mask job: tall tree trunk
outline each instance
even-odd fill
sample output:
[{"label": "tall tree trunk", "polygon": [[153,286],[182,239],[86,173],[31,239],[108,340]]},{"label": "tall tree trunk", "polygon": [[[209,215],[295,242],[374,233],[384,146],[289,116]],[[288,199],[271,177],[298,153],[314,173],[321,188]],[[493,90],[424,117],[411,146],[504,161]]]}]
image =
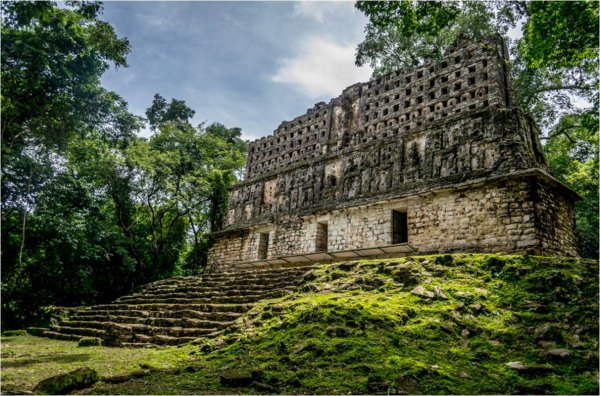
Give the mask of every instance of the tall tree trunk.
[{"label": "tall tree trunk", "polygon": [[189,211],[188,213],[188,217],[192,231],[194,239],[194,247],[193,251],[194,255],[193,260],[193,273],[194,275],[198,275],[199,263],[198,250],[199,246],[198,235],[198,231],[193,220],[193,217]]},{"label": "tall tree trunk", "polygon": [[21,242],[19,251],[18,260],[19,268],[22,268],[22,258],[25,245],[26,234],[27,218],[27,212],[28,214],[27,206],[29,199],[34,170],[32,168],[28,179],[27,188],[25,196],[25,206],[22,213],[21,234]]}]

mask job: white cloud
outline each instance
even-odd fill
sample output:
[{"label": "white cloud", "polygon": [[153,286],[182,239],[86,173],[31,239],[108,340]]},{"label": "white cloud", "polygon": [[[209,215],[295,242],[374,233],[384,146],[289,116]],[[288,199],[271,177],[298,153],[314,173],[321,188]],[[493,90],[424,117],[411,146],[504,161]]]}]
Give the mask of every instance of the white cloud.
[{"label": "white cloud", "polygon": [[340,0],[336,1],[302,1],[294,3],[294,15],[312,18],[321,23],[325,23],[325,18],[327,14],[336,13],[344,9],[352,11],[354,5],[354,1],[347,1]]},{"label": "white cloud", "polygon": [[292,84],[297,86],[308,95],[314,98],[324,96],[336,97],[348,86],[361,81],[366,81],[370,78],[372,71],[369,67],[356,67],[354,63],[355,45],[351,44],[345,45],[339,44],[327,39],[312,37],[305,41],[297,57],[282,60],[280,70],[271,78],[273,82]]}]

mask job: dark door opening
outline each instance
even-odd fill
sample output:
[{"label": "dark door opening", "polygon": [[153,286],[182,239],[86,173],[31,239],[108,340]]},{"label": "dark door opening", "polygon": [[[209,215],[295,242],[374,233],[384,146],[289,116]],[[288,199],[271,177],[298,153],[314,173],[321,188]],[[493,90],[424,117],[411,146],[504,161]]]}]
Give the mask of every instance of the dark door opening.
[{"label": "dark door opening", "polygon": [[269,233],[259,233],[258,250],[258,259],[260,260],[267,259],[268,253],[269,237]]},{"label": "dark door opening", "polygon": [[317,223],[316,238],[316,245],[315,252],[326,252],[328,245],[328,227],[327,223]]},{"label": "dark door opening", "polygon": [[408,242],[408,233],[407,214],[406,212],[392,211],[392,243],[395,244],[404,243]]}]

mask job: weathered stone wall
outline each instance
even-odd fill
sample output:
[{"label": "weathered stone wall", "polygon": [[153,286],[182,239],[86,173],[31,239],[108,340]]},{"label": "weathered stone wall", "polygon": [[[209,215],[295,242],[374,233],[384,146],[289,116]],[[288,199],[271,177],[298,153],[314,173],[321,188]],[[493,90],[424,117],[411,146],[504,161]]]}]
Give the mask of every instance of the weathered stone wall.
[{"label": "weathered stone wall", "polygon": [[554,185],[539,183],[532,184],[535,186],[534,200],[536,209],[536,229],[538,233],[540,241],[540,251],[545,255],[570,256],[577,256],[577,243],[575,221],[575,213],[574,202],[576,199],[572,193]]},{"label": "weathered stone wall", "polygon": [[278,172],[282,169],[300,162],[309,162],[373,140],[401,134],[459,114],[489,107],[508,107],[510,102],[510,90],[506,77],[507,58],[506,49],[498,36],[479,43],[460,42],[445,55],[444,59],[424,65],[415,69],[396,71],[363,84],[359,83],[346,89],[340,97],[331,100],[329,104],[322,102],[317,104],[305,114],[280,125],[272,136],[264,137],[250,144],[246,172],[246,180],[253,180],[259,177]]},{"label": "weathered stone wall", "polygon": [[250,145],[245,181],[232,190],[224,229],[234,229],[275,222],[287,213],[303,215],[338,206],[342,203],[357,204],[389,194],[402,194],[428,186],[436,186],[529,168],[546,168],[538,139],[539,131],[532,119],[521,113],[507,109],[511,102],[510,86],[506,78],[506,53],[502,40],[496,37],[482,43],[460,42],[440,61],[411,70],[394,72],[363,84],[356,84],[328,104],[320,103],[303,115],[290,122],[284,122],[272,136],[260,139]]},{"label": "weathered stone wall", "polygon": [[[550,255],[576,255],[574,230],[574,214],[572,202],[544,180],[548,176],[541,174],[511,178],[501,178],[491,181],[428,192],[378,203],[325,212],[319,215],[288,218],[272,228],[271,257],[292,256],[316,252],[317,222],[326,222],[328,227],[328,252],[392,245],[392,210],[407,211],[409,243],[421,253],[432,252],[508,252]],[[224,255],[214,254],[210,257],[213,265],[228,265],[239,261],[240,252],[232,252]],[[256,256],[243,252],[242,257],[256,261]],[[216,241],[216,246],[229,243],[225,237]],[[252,239],[252,233],[258,231],[251,231],[247,238]]]},{"label": "weathered stone wall", "polygon": [[322,210],[377,201],[383,197],[405,195],[410,192],[495,175],[501,175],[520,170],[532,168],[546,168],[537,139],[538,130],[528,117],[516,111],[495,109],[463,116],[457,120],[440,123],[429,128],[420,128],[398,137],[391,137],[363,144],[361,150],[351,151],[309,164],[300,164],[295,168],[284,170],[270,178],[242,183],[232,191],[224,229],[231,229],[276,222],[278,218],[287,214],[304,215]]}]

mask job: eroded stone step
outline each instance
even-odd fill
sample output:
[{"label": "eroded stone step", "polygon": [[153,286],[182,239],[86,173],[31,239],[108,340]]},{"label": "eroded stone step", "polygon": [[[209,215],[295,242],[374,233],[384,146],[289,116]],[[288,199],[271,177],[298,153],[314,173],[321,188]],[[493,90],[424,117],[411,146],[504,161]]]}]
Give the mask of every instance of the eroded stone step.
[{"label": "eroded stone step", "polygon": [[[165,345],[179,345],[187,343],[194,340],[198,337],[188,337],[184,336],[180,337],[175,337],[163,335],[159,335],[155,336],[149,337],[149,341],[143,341],[150,344]],[[140,335],[136,334],[133,339],[141,341]],[[145,339],[147,338],[142,338]]]},{"label": "eroded stone step", "polygon": [[211,293],[220,292],[225,293],[234,292],[237,294],[253,294],[256,292],[267,291],[271,291],[279,289],[293,290],[297,288],[298,282],[291,282],[279,285],[275,287],[268,285],[259,284],[255,285],[233,285],[216,287],[218,286],[207,286],[203,285],[195,286],[179,286],[167,289],[158,288],[136,293],[132,295],[157,295],[171,293]]},{"label": "eroded stone step", "polygon": [[100,329],[106,329],[106,323],[135,324],[141,324],[151,326],[159,326],[163,327],[172,326],[188,328],[224,328],[231,325],[233,321],[224,322],[220,321],[205,320],[184,318],[144,318],[128,316],[120,316],[108,315],[97,320],[69,320],[61,322],[60,326],[79,327],[86,327]]},{"label": "eroded stone step", "polygon": [[284,287],[282,288],[272,289],[266,288],[251,290],[244,290],[234,289],[222,291],[217,289],[201,292],[179,291],[175,291],[156,293],[143,293],[124,296],[116,300],[115,302],[123,302],[135,299],[146,298],[154,299],[161,298],[174,298],[197,299],[211,299],[217,297],[240,297],[256,295],[268,295],[279,292],[293,292],[297,287]]},{"label": "eroded stone step", "polygon": [[239,282],[246,281],[251,283],[253,282],[255,283],[260,281],[269,282],[276,282],[301,278],[305,271],[304,272],[281,274],[274,274],[259,276],[237,276],[217,278],[215,277],[209,277],[203,278],[200,282],[188,283],[189,284],[199,284],[214,283]]},{"label": "eroded stone step", "polygon": [[140,286],[140,290],[162,287],[170,287],[178,285],[190,285],[201,284],[207,282],[228,282],[245,281],[260,280],[264,281],[275,280],[282,280],[286,278],[295,278],[300,276],[312,267],[307,266],[305,267],[296,267],[279,269],[251,271],[222,272],[207,274],[202,276],[180,277],[174,277]]},{"label": "eroded stone step", "polygon": [[103,338],[107,335],[106,330],[87,327],[75,327],[65,326],[61,325],[54,325],[50,326],[51,331],[64,334],[69,334],[81,336],[92,337],[96,337]]},{"label": "eroded stone step", "polygon": [[42,331],[45,336],[62,339],[77,340],[85,336],[91,336],[103,338],[110,345],[130,346],[177,345],[188,342],[200,337],[214,337],[219,335],[244,313],[251,309],[254,302],[270,298],[276,298],[293,292],[302,280],[302,275],[312,267],[305,266],[276,269],[235,271],[206,274],[202,277],[175,277],[140,286],[135,294],[122,297],[110,304],[101,304],[79,311],[69,319],[50,329]]},{"label": "eroded stone step", "polygon": [[157,347],[160,345],[156,344],[143,342],[123,342],[118,345],[125,348],[150,348]]},{"label": "eroded stone step", "polygon": [[114,303],[112,304],[106,304],[98,305],[91,307],[95,310],[109,310],[113,309],[124,310],[154,311],[177,310],[188,310],[208,312],[227,312],[244,313],[252,308],[253,304],[218,304],[214,303],[204,304],[185,304],[163,303],[149,303],[137,304],[126,303],[120,304]]},{"label": "eroded stone step", "polygon": [[111,335],[119,337],[137,334],[152,336],[186,337],[196,338],[219,331],[221,329],[215,328],[185,328],[177,326],[166,327],[162,326],[151,326],[140,324],[125,324],[110,322],[106,322],[105,325],[106,330],[105,335],[111,336]]},{"label": "eroded stone step", "polygon": [[304,265],[289,266],[285,267],[273,268],[265,268],[243,269],[238,270],[230,268],[229,270],[225,270],[213,272],[209,272],[201,275],[203,277],[221,277],[244,276],[252,275],[275,274],[301,272],[308,267],[314,266],[314,263],[308,263]]},{"label": "eroded stone step", "polygon": [[148,293],[168,291],[186,290],[190,289],[195,290],[219,290],[242,289],[254,290],[255,289],[273,289],[290,286],[298,286],[301,282],[301,278],[296,278],[292,279],[284,279],[264,280],[260,279],[254,280],[250,280],[212,281],[208,281],[197,284],[189,284],[165,286],[156,287],[137,291],[136,293]]},{"label": "eroded stone step", "polygon": [[181,298],[171,297],[162,298],[142,297],[144,296],[134,297],[120,301],[116,301],[113,304],[150,304],[191,304],[212,303],[235,304],[243,304],[256,302],[260,300],[280,297],[286,294],[284,291],[276,291],[260,295],[228,296],[220,296],[197,298],[191,298],[185,297]]},{"label": "eroded stone step", "polygon": [[73,317],[73,320],[81,320],[85,318],[90,318],[86,320],[96,320],[108,316],[125,316],[143,318],[147,318],[154,317],[159,318],[163,317],[170,318],[186,318],[221,321],[233,321],[243,314],[239,312],[208,312],[189,310],[185,309],[181,310],[150,311],[134,310],[127,310],[114,309],[110,310],[96,310],[82,311]]},{"label": "eroded stone step", "polygon": [[273,270],[267,270],[244,272],[222,272],[205,274],[201,278],[205,280],[208,279],[222,280],[227,279],[234,279],[254,277],[279,277],[289,275],[296,275],[301,274],[307,271],[308,266],[306,267],[298,267],[281,269]]},{"label": "eroded stone step", "polygon": [[55,331],[49,330],[47,330],[43,332],[42,336],[44,337],[61,340],[72,341],[78,341],[82,338],[87,337],[83,335],[82,335],[63,333]]}]

